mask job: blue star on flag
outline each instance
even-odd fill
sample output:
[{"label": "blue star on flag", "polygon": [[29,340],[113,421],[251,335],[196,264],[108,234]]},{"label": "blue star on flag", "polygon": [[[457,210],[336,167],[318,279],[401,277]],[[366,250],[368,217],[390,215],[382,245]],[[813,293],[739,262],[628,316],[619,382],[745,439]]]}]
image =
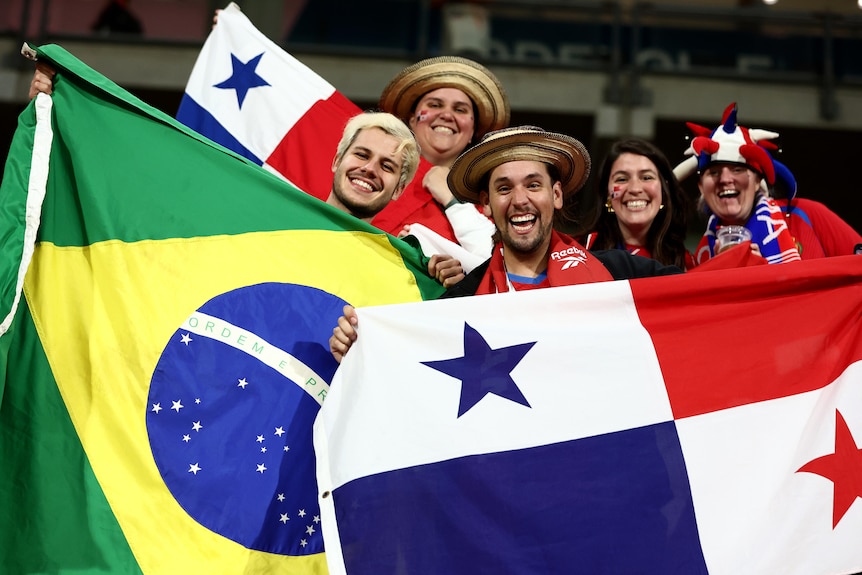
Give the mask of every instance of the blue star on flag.
[{"label": "blue star on flag", "polygon": [[530,405],[510,374],[536,342],[530,342],[492,350],[484,338],[473,328],[465,323],[464,332],[464,353],[462,357],[444,360],[420,362],[425,365],[462,381],[458,418],[470,409],[489,393],[529,407]]},{"label": "blue star on flag", "polygon": [[239,107],[240,109],[247,94],[250,89],[262,86],[270,86],[270,84],[256,73],[256,68],[260,61],[264,53],[261,53],[245,63],[238,59],[235,55],[231,54],[232,66],[233,71],[231,76],[227,79],[219,83],[214,85],[214,87],[225,89],[235,89]]}]

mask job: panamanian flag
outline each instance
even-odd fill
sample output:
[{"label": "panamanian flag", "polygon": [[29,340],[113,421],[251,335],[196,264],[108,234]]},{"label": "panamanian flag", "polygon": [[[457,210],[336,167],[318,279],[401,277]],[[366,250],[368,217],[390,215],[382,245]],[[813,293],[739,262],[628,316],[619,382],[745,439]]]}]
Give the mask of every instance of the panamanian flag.
[{"label": "panamanian flag", "polygon": [[230,3],[219,15],[218,24],[208,36],[189,78],[176,119],[210,139],[284,177],[300,189],[324,201],[331,190],[332,177],[331,164],[346,122],[361,110],[326,81],[257,30],[236,4]]},{"label": "panamanian flag", "polygon": [[862,258],[850,256],[787,264],[359,309],[359,338],[336,373],[330,395],[317,417],[314,433],[322,518],[330,573],[466,573],[847,574],[862,570]]}]

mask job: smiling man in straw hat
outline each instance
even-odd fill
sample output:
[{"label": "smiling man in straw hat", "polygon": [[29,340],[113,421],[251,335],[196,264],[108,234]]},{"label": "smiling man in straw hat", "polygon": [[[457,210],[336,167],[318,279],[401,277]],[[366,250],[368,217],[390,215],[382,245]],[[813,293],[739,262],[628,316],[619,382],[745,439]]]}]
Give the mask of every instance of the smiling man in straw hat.
[{"label": "smiling man in straw hat", "polygon": [[510,114],[509,102],[498,79],[485,67],[467,58],[444,56],[423,60],[402,70],[383,90],[379,104],[380,108],[397,116],[410,126],[418,141],[423,159],[414,181],[400,198],[389,206],[374,219],[373,225],[398,236],[408,224],[420,223],[450,240],[459,242],[466,248],[485,257],[490,253],[492,226],[473,206],[459,204],[446,184],[448,169],[457,157],[472,143],[488,132],[508,125]]},{"label": "smiling man in straw hat", "polygon": [[565,197],[580,190],[590,174],[590,157],[581,142],[566,135],[548,132],[532,125],[505,129],[490,133],[478,144],[460,156],[453,165],[449,175],[449,186],[461,200],[483,205],[489,210],[498,232],[498,239],[490,259],[447,292],[447,297],[500,292],[680,273],[680,269],[616,250],[589,252],[572,238],[553,229],[554,212],[562,207]]},{"label": "smiling man in straw hat", "polygon": [[[553,229],[554,212],[562,207],[564,197],[580,190],[589,176],[591,158],[580,141],[562,134],[552,133],[533,126],[521,126],[491,132],[478,144],[461,155],[454,163],[449,175],[449,187],[464,201],[483,205],[491,212],[498,234],[491,258],[468,274],[465,279],[451,287],[442,297],[464,296],[682,273],[676,266],[665,266],[651,259],[635,256],[621,250],[588,251],[572,238]],[[330,350],[339,363],[356,338],[358,319],[354,309],[347,305],[330,339]]]}]

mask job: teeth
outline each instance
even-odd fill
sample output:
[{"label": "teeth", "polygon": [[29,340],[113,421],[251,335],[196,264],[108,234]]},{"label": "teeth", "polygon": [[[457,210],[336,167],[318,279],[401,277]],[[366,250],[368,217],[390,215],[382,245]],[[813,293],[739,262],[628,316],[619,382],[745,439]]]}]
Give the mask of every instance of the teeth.
[{"label": "teeth", "polygon": [[739,193],[735,190],[725,190],[720,192],[719,192],[718,196],[722,198],[725,197],[735,196]]},{"label": "teeth", "polygon": [[535,216],[531,214],[526,214],[524,215],[514,216],[510,218],[511,222],[516,224],[527,223],[531,222],[535,220]]},{"label": "teeth", "polygon": [[373,191],[373,187],[365,181],[357,179],[350,179],[351,183],[356,186],[361,187],[367,190],[368,191]]},{"label": "teeth", "polygon": [[626,202],[626,206],[631,209],[640,209],[646,207],[648,201],[644,200],[633,200]]},{"label": "teeth", "polygon": [[448,127],[444,126],[437,126],[433,128],[433,131],[441,133],[450,134],[454,134],[454,130]]}]

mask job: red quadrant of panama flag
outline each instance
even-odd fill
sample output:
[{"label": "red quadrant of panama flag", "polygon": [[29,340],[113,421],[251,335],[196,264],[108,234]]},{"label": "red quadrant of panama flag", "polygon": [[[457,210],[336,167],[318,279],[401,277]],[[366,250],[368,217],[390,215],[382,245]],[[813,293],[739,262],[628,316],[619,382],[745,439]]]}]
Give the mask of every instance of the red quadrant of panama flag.
[{"label": "red quadrant of panama flag", "polygon": [[[740,282],[740,270],[713,271],[707,274],[688,274],[666,283],[652,279],[634,282],[632,288],[641,321],[651,335],[663,373],[674,416],[679,418],[819,389],[834,381],[849,364],[862,359],[862,325],[858,322],[862,303],[862,258],[846,257],[811,260],[804,265],[760,266],[746,269]],[[687,311],[684,315],[668,314],[668,302]]]},{"label": "red quadrant of panama flag", "polygon": [[337,146],[345,126],[350,117],[360,112],[359,108],[336,90],[329,98],[315,102],[309,110],[298,119],[267,159],[265,165],[284,175],[300,189],[322,200],[326,200],[332,187],[332,174],[331,166]]}]

